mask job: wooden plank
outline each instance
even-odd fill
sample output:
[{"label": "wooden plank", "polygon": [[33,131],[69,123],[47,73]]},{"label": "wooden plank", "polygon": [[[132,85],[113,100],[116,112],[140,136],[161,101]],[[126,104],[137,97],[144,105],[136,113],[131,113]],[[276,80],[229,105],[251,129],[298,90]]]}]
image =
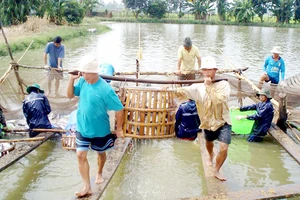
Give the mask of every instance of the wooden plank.
[{"label": "wooden plank", "polygon": [[273,123],[271,127],[268,132],[268,133],[273,136],[286,151],[293,157],[298,164],[300,164],[300,150],[299,145],[298,145],[287,135],[278,127],[274,124]]},{"label": "wooden plank", "polygon": [[[18,145],[16,148],[16,149],[8,154],[1,158],[0,167],[0,172],[12,165],[19,160],[31,152],[49,139],[54,135],[57,133],[52,133],[51,135],[44,133],[42,133],[38,135],[46,137],[42,140],[37,141],[35,142],[31,142],[29,146],[28,142],[26,145],[21,145],[25,147],[23,147],[18,149]],[[16,151],[17,150],[19,151]]]},{"label": "wooden plank", "polygon": [[[200,148],[202,160],[203,167],[206,180],[207,190],[209,195],[216,194],[225,193],[227,190],[226,185],[223,183],[225,182],[220,181],[214,177],[213,172],[213,168],[212,166],[208,166],[207,164],[209,157],[208,153],[206,149],[206,144],[204,136],[204,134],[198,134],[199,144],[200,142]],[[214,152],[217,152],[216,148],[214,148]]]},{"label": "wooden plank", "polygon": [[257,200],[274,199],[285,198],[296,197],[300,196],[300,184],[287,184],[289,185],[284,185],[275,187],[261,188],[256,188],[247,190],[243,190],[235,192],[222,193],[211,195],[199,197],[184,198],[182,199],[189,200],[209,200],[213,199],[224,200],[232,199],[239,200],[237,199],[246,200]]},{"label": "wooden plank", "polygon": [[[125,138],[125,142],[123,143],[121,139],[116,140],[114,149],[108,152],[107,154],[107,158],[103,171],[104,182],[100,184],[95,184],[95,176],[97,175],[91,177],[91,179],[92,195],[88,197],[80,198],[73,197],[72,199],[96,200],[100,198],[110,181],[117,169],[131,141],[131,139],[129,138]],[[78,191],[80,191],[80,187]]]}]

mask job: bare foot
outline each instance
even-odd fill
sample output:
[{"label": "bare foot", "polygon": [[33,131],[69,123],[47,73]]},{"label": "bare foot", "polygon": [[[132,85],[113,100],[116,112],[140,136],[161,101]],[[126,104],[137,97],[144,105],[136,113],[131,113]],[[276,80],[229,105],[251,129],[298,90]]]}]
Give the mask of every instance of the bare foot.
[{"label": "bare foot", "polygon": [[208,166],[212,166],[213,165],[213,161],[215,154],[213,153],[211,154],[209,154],[209,158],[207,164]]},{"label": "bare foot", "polygon": [[95,182],[96,184],[100,184],[104,182],[104,177],[103,179],[102,174],[97,174]]},{"label": "bare foot", "polygon": [[221,181],[226,181],[226,178],[217,171],[214,172],[214,177]]},{"label": "bare foot", "polygon": [[76,192],[75,195],[80,198],[84,197],[89,196],[92,194],[92,191],[90,187],[85,186],[80,192]]}]

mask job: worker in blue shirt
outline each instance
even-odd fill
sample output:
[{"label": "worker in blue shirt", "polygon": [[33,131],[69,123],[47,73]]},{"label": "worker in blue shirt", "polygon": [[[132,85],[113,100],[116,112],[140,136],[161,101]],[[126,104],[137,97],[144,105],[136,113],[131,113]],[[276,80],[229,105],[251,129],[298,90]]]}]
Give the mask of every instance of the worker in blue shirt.
[{"label": "worker in blue shirt", "polygon": [[236,116],[237,120],[246,119],[251,120],[255,120],[250,136],[247,139],[247,141],[252,142],[259,142],[263,140],[263,138],[267,133],[267,132],[271,126],[274,114],[274,109],[272,104],[270,100],[271,100],[270,90],[266,88],[263,88],[258,94],[261,102],[252,105],[239,107],[240,111],[254,110],[258,111],[255,114],[247,116]]},{"label": "worker in blue shirt", "polygon": [[259,84],[259,88],[261,89],[264,82],[271,82],[271,84],[277,84],[281,81],[284,80],[285,72],[285,63],[281,56],[278,55],[281,54],[282,54],[281,49],[279,46],[275,46],[270,52],[274,54],[273,55],[266,58],[264,65],[264,72],[261,76]]},{"label": "worker in blue shirt", "polygon": [[197,108],[195,102],[196,101],[190,100],[187,102],[185,102],[180,105],[176,115],[175,132],[177,137],[181,139],[191,140],[195,140],[197,137],[197,135],[200,130],[199,128],[200,124],[200,120],[197,112]]}]

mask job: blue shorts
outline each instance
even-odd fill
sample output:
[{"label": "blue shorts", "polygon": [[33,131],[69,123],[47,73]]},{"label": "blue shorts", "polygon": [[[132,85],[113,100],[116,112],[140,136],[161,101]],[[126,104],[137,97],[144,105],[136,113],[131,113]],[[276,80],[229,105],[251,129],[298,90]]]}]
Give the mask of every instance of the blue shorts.
[{"label": "blue shorts", "polygon": [[205,130],[204,128],[205,139],[208,141],[213,141],[217,139],[221,142],[228,144],[232,143],[231,142],[231,125],[230,125],[226,123],[225,124],[215,131]]},{"label": "blue shorts", "polygon": [[114,147],[114,143],[117,138],[118,137],[114,134],[109,134],[104,137],[100,137],[88,138],[82,136],[81,133],[76,131],[76,151],[88,151],[90,147],[94,150],[100,153],[104,152]]},{"label": "blue shorts", "polygon": [[278,80],[274,78],[269,76],[269,80],[267,81],[266,82],[272,81],[270,82],[273,84],[278,84],[280,82]]}]

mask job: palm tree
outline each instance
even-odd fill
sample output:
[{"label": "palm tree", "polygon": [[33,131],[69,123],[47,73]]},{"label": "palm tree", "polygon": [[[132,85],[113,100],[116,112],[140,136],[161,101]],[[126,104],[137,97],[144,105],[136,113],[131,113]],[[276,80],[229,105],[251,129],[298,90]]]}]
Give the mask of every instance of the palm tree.
[{"label": "palm tree", "polygon": [[238,0],[232,3],[232,7],[229,10],[229,15],[230,17],[234,17],[237,22],[242,22],[247,23],[253,21],[253,19],[256,13],[255,13],[254,9],[250,0],[244,0],[246,1],[240,0]]},{"label": "palm tree", "polygon": [[195,20],[206,20],[207,18],[207,16],[211,10],[211,9],[213,5],[213,1],[209,0],[203,0],[205,1],[199,0],[194,1],[196,2],[188,2],[187,4],[190,8],[190,12],[195,15]]}]

